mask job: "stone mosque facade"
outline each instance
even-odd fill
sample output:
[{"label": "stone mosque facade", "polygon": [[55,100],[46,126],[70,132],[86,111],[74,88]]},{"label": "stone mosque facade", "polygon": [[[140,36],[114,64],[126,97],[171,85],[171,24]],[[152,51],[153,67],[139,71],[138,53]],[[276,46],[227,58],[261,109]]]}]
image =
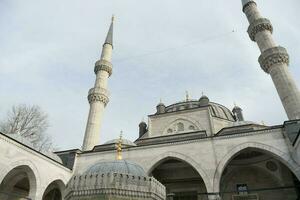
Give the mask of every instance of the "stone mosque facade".
[{"label": "stone mosque facade", "polygon": [[286,49],[277,45],[272,36],[273,28],[271,22],[260,14],[257,3],[252,0],[242,0],[242,8],[249,22],[248,32],[251,40],[256,43],[261,51],[259,63],[264,72],[270,74],[288,118],[284,123],[268,126],[245,120],[243,116],[242,109],[236,106],[231,110],[220,104],[212,101],[204,95],[198,100],[189,99],[170,105],[159,103],[156,108],[156,112],[150,115],[147,122],[140,122],[138,138],[134,142],[124,139],[114,139],[99,146],[101,123],[105,107],[109,103],[108,80],[112,74],[113,26],[113,20],[109,29],[107,37],[103,46],[102,54],[94,69],[96,77],[95,85],[88,91],[88,98],[90,109],[82,149],[67,150],[53,153],[47,152],[39,152],[20,137],[0,133],[0,200],[19,200],[23,199],[40,200],[96,200],[104,199],[135,200],[139,199],[156,200],[271,200],[295,200],[300,198],[300,93],[288,69],[289,61],[289,56]]}]

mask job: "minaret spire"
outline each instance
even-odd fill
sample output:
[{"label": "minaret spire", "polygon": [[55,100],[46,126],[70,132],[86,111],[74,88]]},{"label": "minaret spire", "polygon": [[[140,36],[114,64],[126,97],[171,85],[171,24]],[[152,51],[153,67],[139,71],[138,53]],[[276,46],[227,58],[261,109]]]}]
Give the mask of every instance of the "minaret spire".
[{"label": "minaret spire", "polygon": [[114,15],[112,15],[110,27],[108,33],[104,44],[109,44],[113,46],[113,27],[115,18]]},{"label": "minaret spire", "polygon": [[273,27],[271,23],[268,19],[262,17],[260,13],[254,0],[242,0],[243,11],[246,15],[250,25],[248,29],[248,33],[252,41],[257,42],[261,53],[259,60],[261,67],[267,74],[270,74],[278,93],[287,115],[290,120],[296,119],[300,119],[300,93],[294,80],[288,68],[289,62],[289,56],[285,48],[277,45],[272,36],[273,31]]},{"label": "minaret spire", "polygon": [[112,64],[111,64],[113,44],[113,27],[114,17],[112,20],[105,42],[104,41],[101,57],[95,64],[94,71],[96,75],[96,79],[94,87],[89,90],[88,95],[88,100],[90,105],[90,109],[82,148],[83,151],[93,150],[94,146],[98,144],[100,136],[101,121],[103,116],[104,110],[109,101],[109,92],[107,89],[107,85],[108,79],[112,74]]}]

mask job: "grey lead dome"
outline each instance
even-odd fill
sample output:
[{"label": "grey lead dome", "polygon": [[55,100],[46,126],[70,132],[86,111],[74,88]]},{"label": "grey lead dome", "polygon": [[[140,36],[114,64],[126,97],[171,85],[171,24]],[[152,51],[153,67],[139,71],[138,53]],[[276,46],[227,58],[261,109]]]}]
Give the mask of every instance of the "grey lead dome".
[{"label": "grey lead dome", "polygon": [[100,162],[90,167],[85,173],[86,174],[106,174],[110,173],[127,174],[131,175],[144,177],[148,177],[146,173],[141,166],[138,165],[130,161],[124,160],[116,160],[114,161],[106,161]]}]

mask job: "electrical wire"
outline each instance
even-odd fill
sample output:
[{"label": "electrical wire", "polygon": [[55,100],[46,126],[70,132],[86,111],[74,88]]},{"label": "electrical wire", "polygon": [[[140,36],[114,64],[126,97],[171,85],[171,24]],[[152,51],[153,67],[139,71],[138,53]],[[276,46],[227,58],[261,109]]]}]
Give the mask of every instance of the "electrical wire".
[{"label": "electrical wire", "polygon": [[232,30],[232,31],[224,33],[210,37],[206,38],[207,39],[196,40],[192,42],[187,43],[179,46],[173,47],[168,48],[156,51],[154,51],[147,53],[128,57],[115,60],[115,62],[119,63],[122,62],[129,60],[134,59],[145,57],[146,57],[163,53],[179,49],[185,48],[191,46],[196,45],[200,43],[204,43],[206,42],[215,40],[224,37],[228,37],[226,36],[232,35],[232,34],[237,32],[236,30]]}]

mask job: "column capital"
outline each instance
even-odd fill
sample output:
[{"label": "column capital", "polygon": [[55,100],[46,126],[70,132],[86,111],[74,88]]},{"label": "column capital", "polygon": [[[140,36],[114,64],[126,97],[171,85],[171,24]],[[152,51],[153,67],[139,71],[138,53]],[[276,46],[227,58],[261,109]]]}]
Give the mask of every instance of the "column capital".
[{"label": "column capital", "polygon": [[108,104],[109,100],[109,94],[108,90],[105,89],[100,87],[94,87],[96,88],[91,88],[88,93],[88,100],[90,104],[96,102],[100,102],[104,103],[105,107]]},{"label": "column capital", "polygon": [[272,34],[273,32],[273,27],[270,21],[271,20],[269,20],[265,18],[260,18],[256,20],[252,23],[250,25],[248,28],[248,31],[247,31],[252,41],[255,41],[255,37],[257,33],[267,30],[271,32]]},{"label": "column capital", "polygon": [[262,69],[267,73],[269,73],[271,67],[277,64],[285,64],[289,65],[289,56],[285,48],[279,46],[277,47],[270,48],[262,52],[262,53],[259,58],[259,62],[260,64]]},{"label": "column capital", "polygon": [[112,64],[108,61],[101,59],[102,60],[98,60],[95,64],[95,66],[94,71],[96,75],[100,70],[106,71],[109,75],[110,77],[112,74]]}]

